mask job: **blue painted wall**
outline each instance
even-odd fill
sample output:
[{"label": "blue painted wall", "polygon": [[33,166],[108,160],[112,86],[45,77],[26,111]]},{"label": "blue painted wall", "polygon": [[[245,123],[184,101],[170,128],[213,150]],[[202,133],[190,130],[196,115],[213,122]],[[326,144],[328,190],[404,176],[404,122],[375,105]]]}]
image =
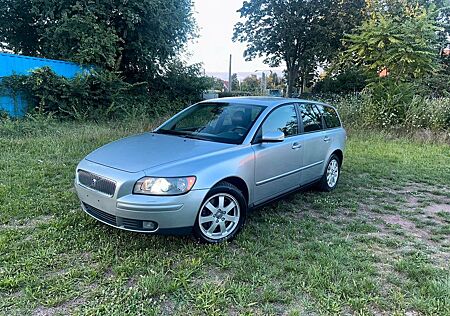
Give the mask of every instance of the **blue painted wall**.
[{"label": "blue painted wall", "polygon": [[[0,78],[15,74],[20,75],[26,75],[35,69],[46,66],[52,69],[58,75],[70,78],[73,77],[79,73],[81,73],[86,69],[79,65],[71,62],[31,57],[6,53],[0,53]],[[19,95],[13,95],[5,93],[7,95],[0,95],[0,110],[7,112],[11,117],[21,117],[25,115],[27,108],[26,101]]]}]

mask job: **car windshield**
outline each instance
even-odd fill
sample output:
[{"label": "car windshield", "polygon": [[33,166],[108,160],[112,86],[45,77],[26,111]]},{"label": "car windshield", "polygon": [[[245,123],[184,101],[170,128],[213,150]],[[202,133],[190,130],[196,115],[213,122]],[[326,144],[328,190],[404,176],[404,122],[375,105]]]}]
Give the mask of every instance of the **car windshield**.
[{"label": "car windshield", "polygon": [[178,136],[205,140],[219,142],[234,144],[239,144],[243,142],[250,129],[265,107],[256,105],[225,103],[201,103],[193,106],[181,114],[175,117],[159,128],[155,133],[178,135]]}]

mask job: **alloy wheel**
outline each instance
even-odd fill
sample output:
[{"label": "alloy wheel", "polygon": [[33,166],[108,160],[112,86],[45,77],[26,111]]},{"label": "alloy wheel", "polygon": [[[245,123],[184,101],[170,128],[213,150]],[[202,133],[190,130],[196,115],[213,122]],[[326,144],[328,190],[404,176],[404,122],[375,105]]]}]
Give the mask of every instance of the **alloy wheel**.
[{"label": "alloy wheel", "polygon": [[330,188],[332,188],[336,185],[339,175],[339,167],[338,163],[336,159],[332,159],[329,163],[327,167],[326,177],[327,179],[327,183]]},{"label": "alloy wheel", "polygon": [[208,198],[201,208],[200,214],[198,217],[198,221],[201,232],[207,237],[215,240],[224,238],[230,235],[238,226],[240,218],[240,207],[236,198],[229,194],[225,193],[219,193]]}]

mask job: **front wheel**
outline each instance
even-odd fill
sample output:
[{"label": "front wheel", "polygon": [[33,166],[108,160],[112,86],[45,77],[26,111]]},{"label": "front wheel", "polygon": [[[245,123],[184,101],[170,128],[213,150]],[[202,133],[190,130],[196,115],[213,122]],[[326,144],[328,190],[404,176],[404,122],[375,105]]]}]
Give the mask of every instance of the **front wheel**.
[{"label": "front wheel", "polygon": [[330,158],[326,167],[324,174],[321,179],[319,184],[320,190],[328,192],[334,190],[336,187],[339,179],[340,173],[340,161],[338,157],[334,154],[330,157]]},{"label": "front wheel", "polygon": [[241,191],[233,185],[227,182],[221,182],[211,189],[204,201],[199,211],[193,231],[195,236],[200,242],[209,243],[218,243],[231,240],[234,238],[243,226],[246,218],[247,208],[247,203]]}]

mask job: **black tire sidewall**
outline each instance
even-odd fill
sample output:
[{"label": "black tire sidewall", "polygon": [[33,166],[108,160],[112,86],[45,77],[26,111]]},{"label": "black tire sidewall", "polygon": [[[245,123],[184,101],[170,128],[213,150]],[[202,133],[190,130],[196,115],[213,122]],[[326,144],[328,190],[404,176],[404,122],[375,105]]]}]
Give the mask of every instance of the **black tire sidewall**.
[{"label": "black tire sidewall", "polygon": [[[245,223],[247,214],[247,203],[241,191],[231,184],[227,183],[219,183],[210,190],[202,202],[202,203],[195,219],[195,223],[193,229],[193,233],[196,239],[202,243],[206,243],[215,244],[227,241],[232,241],[243,227]],[[200,229],[198,219],[200,215],[203,205],[210,197],[220,193],[226,193],[232,195],[236,199],[239,204],[240,210],[240,218],[238,223],[236,227],[233,232],[229,235],[223,238],[219,239],[212,239],[204,235]]]},{"label": "black tire sidewall", "polygon": [[[336,156],[338,155],[333,154],[329,159],[325,167],[325,170],[323,176],[321,180],[321,184],[320,186],[323,191],[325,191],[329,192],[335,189],[336,188],[340,178],[341,172],[341,168],[340,159]],[[336,160],[336,161],[338,165],[338,178],[334,186],[332,187],[329,186],[327,180],[327,171],[328,167],[332,160]]]}]

